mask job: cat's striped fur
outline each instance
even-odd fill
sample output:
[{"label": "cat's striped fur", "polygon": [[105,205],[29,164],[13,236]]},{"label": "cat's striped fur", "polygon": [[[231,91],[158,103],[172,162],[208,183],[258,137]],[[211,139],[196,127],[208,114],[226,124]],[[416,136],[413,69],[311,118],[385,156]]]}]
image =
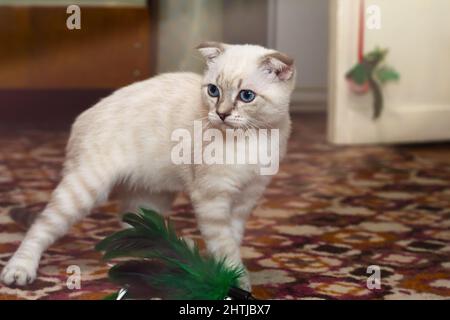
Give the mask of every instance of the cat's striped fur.
[{"label": "cat's striped fur", "polygon": [[[208,67],[203,77],[192,73],[180,73],[164,74],[120,89],[80,115],[75,121],[67,147],[66,158],[61,182],[54,191],[47,206],[30,228],[20,246],[2,271],[1,280],[7,284],[26,285],[34,280],[42,253],[57,239],[65,234],[71,225],[89,213],[94,206],[105,200],[113,187],[119,187],[123,205],[123,211],[134,210],[139,206],[150,207],[162,213],[167,212],[176,193],[180,191],[187,191],[192,201],[199,227],[209,250],[219,256],[227,255],[229,263],[242,264],[239,249],[246,219],[269,182],[269,177],[259,175],[258,165],[174,165],[170,158],[172,146],[171,133],[178,128],[185,128],[192,131],[193,121],[197,119],[203,120],[207,127],[226,128],[215,110],[225,110],[231,114],[225,120],[228,127],[243,128],[253,127],[276,128],[280,130],[280,154],[285,153],[287,139],[290,132],[290,120],[288,110],[290,95],[294,86],[294,69],[292,61],[282,54],[257,46],[207,43],[198,47],[206,60]],[[253,102],[245,104],[234,99],[241,88],[251,89],[258,94]],[[222,95],[220,99],[210,97],[205,90],[210,82],[221,88]],[[246,278],[243,285],[249,285]]]}]

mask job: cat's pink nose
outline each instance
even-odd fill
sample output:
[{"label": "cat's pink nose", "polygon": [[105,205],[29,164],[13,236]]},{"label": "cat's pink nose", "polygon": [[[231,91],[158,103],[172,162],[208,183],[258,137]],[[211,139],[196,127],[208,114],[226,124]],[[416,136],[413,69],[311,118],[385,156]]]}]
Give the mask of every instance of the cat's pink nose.
[{"label": "cat's pink nose", "polygon": [[219,116],[222,121],[224,121],[226,117],[230,115],[230,113],[221,113],[217,111],[216,112],[218,116]]}]

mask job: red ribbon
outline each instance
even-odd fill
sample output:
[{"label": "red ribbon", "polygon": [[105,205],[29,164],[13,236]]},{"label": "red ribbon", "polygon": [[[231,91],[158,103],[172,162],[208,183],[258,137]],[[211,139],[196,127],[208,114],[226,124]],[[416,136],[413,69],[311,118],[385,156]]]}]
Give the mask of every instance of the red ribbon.
[{"label": "red ribbon", "polygon": [[358,60],[360,64],[363,60],[364,56],[364,42],[365,22],[365,5],[364,0],[360,0],[359,24],[358,48]]}]

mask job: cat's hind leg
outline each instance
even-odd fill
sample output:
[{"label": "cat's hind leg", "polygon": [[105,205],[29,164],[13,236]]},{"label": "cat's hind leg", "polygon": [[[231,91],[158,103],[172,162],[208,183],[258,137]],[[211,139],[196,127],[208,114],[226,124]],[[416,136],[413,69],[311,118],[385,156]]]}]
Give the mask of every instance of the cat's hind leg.
[{"label": "cat's hind leg", "polygon": [[102,200],[106,199],[109,192],[113,184],[111,177],[105,172],[98,173],[88,168],[78,169],[74,168],[65,173],[61,181],[52,194],[49,202],[43,211],[36,219],[28,231],[25,237],[17,250],[3,269],[0,278],[2,282],[8,285],[14,284],[23,285],[30,283],[35,279],[40,259],[42,254],[52,243],[65,234],[72,225],[90,212],[93,206]]}]

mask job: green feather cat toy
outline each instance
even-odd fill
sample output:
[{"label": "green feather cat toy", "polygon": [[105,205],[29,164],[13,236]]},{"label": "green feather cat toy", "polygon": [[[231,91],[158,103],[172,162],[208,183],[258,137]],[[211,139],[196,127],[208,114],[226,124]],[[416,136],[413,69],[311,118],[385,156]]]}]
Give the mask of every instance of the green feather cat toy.
[{"label": "green feather cat toy", "polygon": [[134,259],[118,263],[109,270],[109,279],[123,288],[116,293],[107,297],[107,299],[146,299],[157,298],[166,299],[207,300],[238,299],[253,299],[250,293],[237,287],[238,281],[243,272],[242,268],[226,266],[225,259],[219,260],[209,255],[205,256],[201,255],[197,246],[190,247],[182,238],[178,236],[170,223],[154,211],[141,208],[138,214],[130,213],[124,214],[123,221],[132,227],[113,234],[104,239],[96,246],[96,250],[104,251],[104,259],[122,258],[127,257]]}]

